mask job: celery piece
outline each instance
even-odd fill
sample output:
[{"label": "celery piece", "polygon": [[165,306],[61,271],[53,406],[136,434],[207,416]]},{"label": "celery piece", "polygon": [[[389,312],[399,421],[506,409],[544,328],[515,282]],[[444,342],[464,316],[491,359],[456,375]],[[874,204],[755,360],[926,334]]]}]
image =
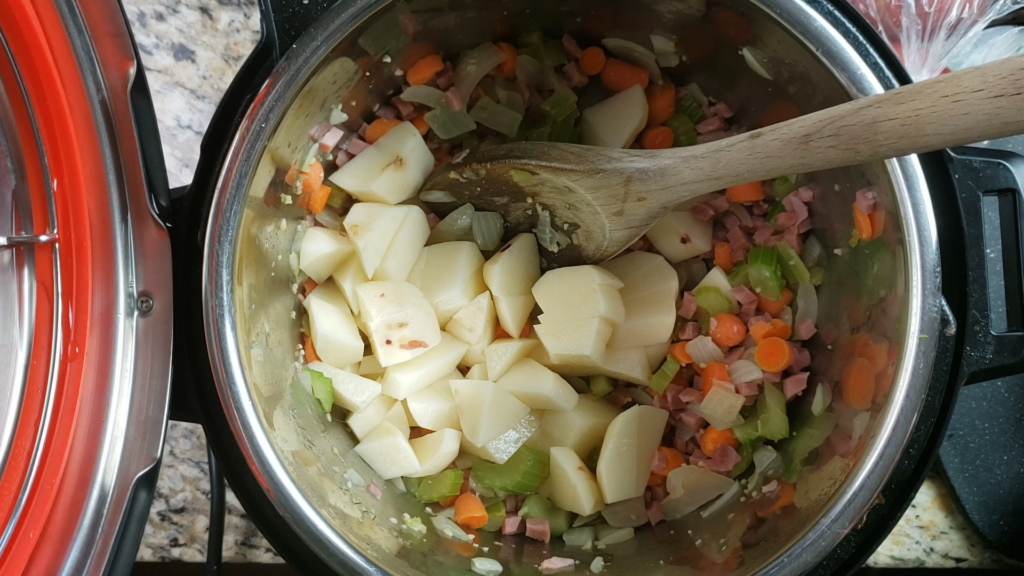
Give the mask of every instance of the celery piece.
[{"label": "celery piece", "polygon": [[680,113],[673,116],[664,122],[664,125],[670,129],[674,135],[673,147],[680,147],[691,146],[697,144],[697,135],[694,124],[688,116]]},{"label": "celery piece", "polygon": [[423,478],[416,491],[415,495],[418,500],[423,503],[429,503],[441,501],[459,494],[464,480],[462,471],[457,469],[448,469],[434,476]]},{"label": "celery piece", "polygon": [[325,181],[324,183],[330,187],[331,191],[327,201],[327,205],[334,208],[339,209],[343,206],[348,197],[347,193],[335,184],[329,181]]},{"label": "celery piece", "polygon": [[527,171],[516,169],[511,169],[509,173],[514,183],[521,183],[526,181],[532,178],[533,174]]},{"label": "celery piece", "polygon": [[472,467],[472,474],[476,481],[485,488],[502,493],[528,494],[536,491],[547,478],[549,473],[549,457],[547,453],[524,445],[518,450],[503,464],[497,464],[483,460],[477,460]]},{"label": "celery piece", "polygon": [[545,119],[535,124],[523,134],[526,141],[548,141],[549,136],[552,128],[553,122],[551,119]]},{"label": "celery piece", "polygon": [[320,372],[306,368],[310,376],[312,385],[312,393],[325,413],[330,412],[334,402],[333,381]]},{"label": "celery piece", "polygon": [[561,119],[577,111],[575,94],[568,91],[555,91],[552,95],[538,105],[538,109],[544,116],[555,119]]},{"label": "celery piece", "polygon": [[667,356],[665,360],[657,372],[651,378],[649,386],[659,394],[663,393],[669,384],[679,371],[681,367],[680,363],[672,356]]},{"label": "celery piece", "polygon": [[705,120],[706,117],[701,106],[691,94],[686,94],[683,98],[678,101],[676,106],[677,114],[681,114],[687,118],[694,126]]},{"label": "celery piece", "polygon": [[778,449],[783,459],[784,467],[783,476],[790,481],[795,481],[800,471],[804,460],[810,453],[821,445],[831,434],[837,422],[837,417],[829,411],[818,416],[813,417],[797,430],[792,437],[780,444]]},{"label": "celery piece", "polygon": [[758,397],[757,412],[759,433],[765,439],[777,441],[786,438],[789,434],[789,422],[786,412],[786,398],[779,384],[766,384],[762,395]]},{"label": "celery piece", "polygon": [[775,202],[769,209],[765,216],[765,221],[777,230],[782,230],[776,223],[776,217],[780,214],[786,211],[785,205],[781,202]]},{"label": "celery piece", "polygon": [[756,293],[770,300],[778,300],[781,296],[784,285],[784,279],[778,263],[778,253],[771,248],[760,246],[755,246],[749,252],[747,261],[749,278],[751,286]]},{"label": "celery piece", "polygon": [[756,411],[753,417],[746,417],[743,423],[735,426],[732,429],[734,434],[741,444],[745,446],[751,445],[764,439],[760,434]]},{"label": "celery piece", "polygon": [[590,389],[593,395],[599,398],[603,397],[610,393],[614,388],[614,383],[610,377],[602,375],[590,377],[589,382]]},{"label": "celery piece", "polygon": [[548,140],[552,142],[573,143],[578,139],[578,130],[574,125],[575,120],[580,116],[578,111],[574,110],[567,115],[553,122],[549,135]]},{"label": "celery piece", "polygon": [[477,122],[509,137],[516,135],[523,116],[496,102],[487,96],[483,96],[474,106],[470,112],[470,117]]},{"label": "celery piece", "polygon": [[746,444],[741,444],[738,450],[741,459],[727,475],[731,478],[736,478],[745,472],[753,460],[753,454],[757,446],[753,446]]},{"label": "celery piece", "polygon": [[810,275],[807,268],[794,248],[788,243],[783,241],[776,244],[775,248],[779,255],[778,259],[781,270],[787,281],[793,284],[810,281]]},{"label": "celery piece", "polygon": [[881,239],[875,239],[861,243],[851,251],[852,275],[859,280],[861,293],[865,304],[873,304],[889,293],[892,288],[892,280],[895,276],[894,272],[896,264],[892,249]]},{"label": "celery piece", "polygon": [[551,537],[559,537],[571,528],[572,517],[571,513],[555,506],[545,497],[539,494],[532,494],[526,498],[518,513],[522,518],[548,520],[550,527]]},{"label": "celery piece", "polygon": [[411,494],[415,495],[419,487],[422,482],[422,478],[403,477],[403,482],[407,492]]},{"label": "celery piece", "polygon": [[823,283],[825,270],[822,266],[814,266],[809,269],[810,282],[815,286],[819,286]]},{"label": "celery piece", "polygon": [[482,528],[483,530],[492,532],[499,531],[506,516],[506,507],[503,499],[500,499],[486,507],[488,518],[487,522]]},{"label": "celery piece", "polygon": [[477,127],[476,123],[465,110],[454,111],[447,107],[440,107],[426,113],[423,118],[438,137],[446,140],[475,130]]},{"label": "celery piece", "polygon": [[780,201],[798,188],[795,176],[784,176],[775,179],[772,184],[772,190],[771,190],[773,197]]},{"label": "celery piece", "polygon": [[714,286],[703,286],[698,288],[693,292],[698,306],[704,309],[712,316],[721,313],[727,313],[731,311],[732,307],[732,302],[722,290]]},{"label": "celery piece", "polygon": [[700,325],[702,333],[706,335],[710,333],[710,322],[712,315],[705,309],[699,307],[694,318]]},{"label": "celery piece", "polygon": [[749,272],[747,264],[743,262],[733,268],[728,274],[728,280],[733,287],[745,286],[749,286]]}]

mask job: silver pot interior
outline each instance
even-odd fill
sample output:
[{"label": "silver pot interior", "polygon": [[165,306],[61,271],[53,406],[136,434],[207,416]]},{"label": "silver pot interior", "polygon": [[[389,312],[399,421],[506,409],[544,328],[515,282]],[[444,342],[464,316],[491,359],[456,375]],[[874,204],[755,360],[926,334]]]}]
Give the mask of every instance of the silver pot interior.
[{"label": "silver pot interior", "polygon": [[[565,30],[590,43],[599,29],[639,35],[660,27],[680,36],[690,60],[675,79],[678,86],[693,81],[737,110],[740,125],[754,126],[775,95],[788,95],[806,113],[892,86],[892,79],[876,76],[867,62],[818,12],[802,2],[725,2],[750,20],[754,33],[750,43],[769,57],[776,80],[764,80],[749,69],[736,46],[714,31],[711,3],[705,16],[694,17],[692,1],[661,0],[641,2],[415,0],[407,5],[364,2],[335,8],[304,37],[275,72],[235,142],[214,206],[207,246],[207,323],[218,386],[237,440],[283,516],[327,562],[339,570],[399,574],[468,573],[468,561],[438,544],[428,548],[407,545],[401,534],[403,514],[424,517],[424,506],[377,478],[385,496],[378,502],[362,485],[376,476],[351,450],[354,442],[337,407],[330,422],[294,384],[301,313],[289,260],[295,227],[303,215],[293,206],[270,208],[265,200],[280,194],[285,170],[308,146],[307,131],[341,101],[352,118],[370,118],[375,103],[385,101],[398,85],[394,71],[407,47],[396,27],[399,13],[411,10],[423,24],[425,37],[449,53],[538,28],[557,38]],[[811,388],[820,381],[836,385],[852,350],[853,334],[877,335],[890,342],[899,361],[890,391],[875,404],[863,443],[850,456],[818,469],[799,483],[800,510],[776,517],[744,540],[742,553],[731,554],[730,546],[744,528],[726,520],[730,507],[705,519],[694,513],[678,521],[640,530],[635,539],[601,550],[585,551],[514,537],[499,545],[484,535],[486,555],[509,561],[512,573],[536,574],[535,565],[550,555],[575,557],[583,571],[597,552],[606,559],[608,574],[689,573],[717,561],[737,573],[803,571],[822,558],[867,510],[903,446],[921,405],[934,351],[925,337],[936,330],[938,277],[934,229],[920,167],[913,158],[812,174],[818,193],[811,209],[816,234],[826,247],[828,269],[820,293],[819,338],[814,339]],[[878,187],[888,217],[884,235],[870,250],[850,248],[854,191],[869,184]],[[365,42],[369,36],[384,44],[380,49]]]}]

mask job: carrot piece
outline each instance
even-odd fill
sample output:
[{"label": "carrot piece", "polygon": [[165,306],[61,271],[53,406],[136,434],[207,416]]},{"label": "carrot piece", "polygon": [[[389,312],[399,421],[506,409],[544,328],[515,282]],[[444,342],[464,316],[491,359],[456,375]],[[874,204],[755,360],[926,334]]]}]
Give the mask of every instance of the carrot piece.
[{"label": "carrot piece", "polygon": [[510,336],[500,325],[495,327],[495,339],[505,339],[512,338],[511,334]]},{"label": "carrot piece", "polygon": [[756,345],[766,338],[771,336],[772,328],[769,322],[759,321],[749,328],[749,333]]},{"label": "carrot piece", "polygon": [[414,65],[422,59],[428,56],[437,54],[438,50],[432,42],[428,41],[419,41],[408,45],[401,53],[400,57],[397,59],[398,67],[402,70],[408,71]]},{"label": "carrot piece", "polygon": [[303,292],[306,295],[310,294],[318,285],[316,281],[311,278],[307,278],[304,282],[302,286]]},{"label": "carrot piece", "polygon": [[712,390],[715,381],[730,382],[730,378],[727,365],[720,362],[712,362],[705,367],[702,375],[701,382],[702,394],[706,396]]},{"label": "carrot piece", "polygon": [[323,183],[324,177],[324,169],[320,161],[314,160],[311,164],[308,171],[305,172],[302,182],[302,190],[311,194],[317,191]]},{"label": "carrot piece", "polygon": [[674,134],[668,127],[662,126],[650,126],[641,133],[639,141],[642,149],[664,149],[671,148],[674,140]]},{"label": "carrot piece", "polygon": [[643,89],[647,88],[649,81],[649,75],[648,71],[644,69],[614,58],[608,58],[601,72],[601,81],[604,86],[614,92],[622,92],[630,88],[635,85],[639,85]]},{"label": "carrot piece", "polygon": [[607,58],[603,50],[599,47],[589,47],[582,52],[578,62],[578,66],[583,73],[589,76],[593,76],[601,73],[606,63]]},{"label": "carrot piece", "polygon": [[888,350],[886,365],[876,376],[875,382],[874,401],[877,404],[881,404],[884,400],[888,393],[894,380],[897,366],[898,354],[899,353],[896,347],[890,346]]},{"label": "carrot piece", "polygon": [[738,13],[728,8],[719,8],[712,11],[711,15],[711,19],[716,28],[725,38],[738,45],[745,45],[751,40],[753,33],[750,23]]},{"label": "carrot piece", "polygon": [[705,430],[700,440],[701,451],[706,455],[710,456],[723,444],[736,448],[739,446],[739,442],[731,428],[720,430],[710,425]]},{"label": "carrot piece", "polygon": [[781,296],[779,300],[770,300],[763,296],[759,296],[758,304],[758,308],[764,312],[776,318],[780,315],[783,309],[790,304],[794,296],[792,292],[788,287],[784,287]]},{"label": "carrot piece", "polygon": [[731,244],[728,242],[716,242],[714,246],[714,264],[726,272],[730,272],[734,265],[732,259],[732,253]]},{"label": "carrot piece", "polygon": [[676,89],[672,84],[667,83],[659,85],[652,85],[647,89],[648,115],[647,126],[659,126],[675,114],[676,108]]},{"label": "carrot piece", "polygon": [[867,240],[872,238],[872,228],[870,219],[866,213],[854,202],[852,209],[854,224],[857,234],[862,240]]},{"label": "carrot piece", "polygon": [[293,164],[290,167],[285,176],[284,180],[287,185],[292,186],[297,182],[298,178],[299,171],[297,166]]},{"label": "carrot piece", "polygon": [[711,330],[710,336],[716,345],[723,347],[730,348],[739,344],[743,341],[747,333],[747,326],[738,316],[727,313],[719,313],[714,316],[715,326]]},{"label": "carrot piece", "polygon": [[763,370],[771,372],[781,372],[791,365],[793,358],[793,352],[788,343],[784,340],[775,336],[764,338],[756,347],[755,352],[755,363]]},{"label": "carrot piece", "polygon": [[800,116],[801,112],[796,103],[791,100],[785,99],[772,101],[761,114],[758,123],[760,128],[783,122]]},{"label": "carrot piece", "polygon": [[889,362],[889,345],[888,341],[880,338],[876,340],[866,336],[866,338],[859,340],[855,352],[856,356],[866,359],[870,362],[874,371],[879,372],[883,370]]},{"label": "carrot piece", "polygon": [[795,489],[794,485],[779,478],[779,488],[777,497],[770,505],[764,508],[760,508],[756,509],[756,514],[760,517],[765,517],[786,507],[793,503],[795,499]]},{"label": "carrot piece", "polygon": [[433,431],[428,429],[416,426],[412,426],[410,429],[410,440],[422,437],[433,433]]},{"label": "carrot piece", "polygon": [[531,332],[531,326],[529,323],[525,324],[520,334],[519,338],[527,338],[530,336]]},{"label": "carrot piece", "polygon": [[686,342],[678,342],[670,345],[668,353],[671,356],[682,365],[685,365],[693,363],[692,359],[686,351]]},{"label": "carrot piece", "polygon": [[647,486],[655,486],[663,484],[666,480],[665,476],[652,471],[649,475],[647,483]]},{"label": "carrot piece", "polygon": [[304,338],[303,345],[306,363],[320,361],[320,359],[316,352],[315,347],[310,336],[306,335]]},{"label": "carrot piece", "polygon": [[440,56],[436,54],[430,54],[422,58],[410,67],[406,72],[406,78],[410,85],[420,85],[425,84],[434,78],[434,76],[444,68],[444,64]]},{"label": "carrot piece", "polygon": [[331,192],[331,188],[323,184],[318,190],[310,195],[307,208],[311,212],[315,214],[322,212],[326,204]]},{"label": "carrot piece", "polygon": [[736,203],[752,202],[764,199],[764,193],[761,181],[759,181],[733,186],[726,188],[726,196],[729,201]]},{"label": "carrot piece", "polygon": [[425,120],[422,113],[411,121],[421,135],[426,135],[430,128],[429,124]]},{"label": "carrot piece", "polygon": [[868,359],[858,357],[851,360],[846,366],[842,373],[841,384],[842,395],[845,403],[856,410],[864,410],[870,407],[874,394],[876,372]]},{"label": "carrot piece", "polygon": [[312,196],[311,192],[303,191],[299,196],[296,202],[298,207],[304,210],[309,210],[309,202]]},{"label": "carrot piece", "polygon": [[885,212],[881,210],[877,210],[868,215],[871,225],[871,230],[872,238],[876,238],[880,236],[884,228],[886,217]]},{"label": "carrot piece", "polygon": [[471,492],[465,492],[458,497],[454,505],[454,519],[457,524],[463,527],[474,529],[482,528],[487,522],[488,515],[485,507],[479,497]]},{"label": "carrot piece", "polygon": [[680,451],[670,447],[661,446],[656,450],[660,453],[664,454],[666,463],[662,468],[651,471],[655,474],[663,476],[667,476],[669,472],[678,468],[686,463],[686,458]]},{"label": "carrot piece", "polygon": [[367,127],[365,135],[365,141],[370,144],[374,143],[382,137],[389,131],[396,126],[397,126],[403,122],[397,119],[379,118],[375,120]]},{"label": "carrot piece", "polygon": [[771,331],[771,335],[787,341],[792,335],[792,328],[782,320],[778,319],[772,319],[770,323]]},{"label": "carrot piece", "polygon": [[504,78],[509,79],[515,78],[516,72],[516,67],[517,51],[514,45],[504,42],[499,42],[495,45],[505,54],[505,60],[497,66],[497,70]]}]

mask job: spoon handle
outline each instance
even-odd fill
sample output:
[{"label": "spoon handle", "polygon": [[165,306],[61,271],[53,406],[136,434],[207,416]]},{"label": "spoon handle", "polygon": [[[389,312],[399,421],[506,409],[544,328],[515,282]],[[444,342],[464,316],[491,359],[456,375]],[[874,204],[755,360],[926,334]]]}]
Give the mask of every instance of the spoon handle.
[{"label": "spoon handle", "polygon": [[[662,151],[663,169],[670,180],[693,182],[697,188],[712,190],[749,182],[925,152],[1024,133],[1024,54],[991,63],[955,72],[833,107],[765,128],[695,147]],[[698,172],[691,169],[695,164],[702,167]]]}]

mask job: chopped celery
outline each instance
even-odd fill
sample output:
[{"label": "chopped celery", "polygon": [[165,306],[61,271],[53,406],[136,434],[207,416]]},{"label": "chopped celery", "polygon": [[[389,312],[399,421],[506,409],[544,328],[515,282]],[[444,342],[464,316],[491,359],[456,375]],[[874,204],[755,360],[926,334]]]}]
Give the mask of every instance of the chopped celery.
[{"label": "chopped celery", "polygon": [[714,286],[703,286],[698,288],[693,292],[698,306],[704,309],[711,316],[721,313],[727,313],[731,311],[732,307],[732,302],[726,294],[720,289]]},{"label": "chopped celery", "polygon": [[552,537],[559,537],[571,528],[572,517],[571,513],[555,506],[545,497],[539,494],[532,494],[526,498],[518,513],[522,518],[548,520],[550,527],[550,533]]},{"label": "chopped celery", "polygon": [[406,491],[411,494],[415,495],[423,479],[419,478],[403,477],[403,481]]},{"label": "chopped celery", "polygon": [[500,133],[511,137],[516,135],[523,116],[496,102],[487,96],[483,96],[474,106],[470,112],[470,117],[477,122]]},{"label": "chopped celery", "polygon": [[733,287],[745,286],[749,285],[749,272],[747,264],[743,262],[733,268],[728,274],[728,280]]},{"label": "chopped celery", "polygon": [[862,297],[866,304],[873,304],[890,292],[894,276],[895,260],[892,250],[881,238],[861,243],[851,251],[853,274],[859,281]]},{"label": "chopped celery", "polygon": [[745,417],[744,422],[732,428],[734,434],[742,445],[750,445],[763,439],[760,434],[756,412],[753,417]]},{"label": "chopped celery", "polygon": [[325,181],[325,184],[330,187],[331,191],[327,201],[327,205],[334,208],[339,209],[343,206],[345,201],[348,197],[347,193],[335,184],[329,181]]},{"label": "chopped celery", "polygon": [[483,460],[477,460],[472,467],[472,474],[476,481],[485,488],[503,493],[527,494],[536,491],[547,478],[549,473],[549,457],[547,453],[524,445],[518,450],[503,464],[497,464]]},{"label": "chopped celery", "polygon": [[765,221],[777,230],[782,230],[776,223],[776,217],[780,214],[786,211],[785,205],[781,202],[775,202],[769,209],[765,216]]},{"label": "chopped celery", "polygon": [[780,201],[798,188],[796,176],[784,176],[775,179],[772,184],[772,195]]},{"label": "chopped celery", "polygon": [[614,383],[610,377],[602,375],[590,377],[589,382],[590,389],[593,395],[600,398],[605,396],[611,392],[614,388]]},{"label": "chopped celery", "polygon": [[447,107],[440,107],[426,113],[423,118],[438,137],[446,140],[475,130],[477,127],[476,123],[465,110],[454,111]]},{"label": "chopped celery", "polygon": [[769,440],[780,440],[786,438],[789,434],[789,422],[786,412],[786,397],[778,384],[765,384],[763,395],[758,397],[757,411],[760,435]]},{"label": "chopped celery", "polygon": [[815,286],[820,286],[824,279],[824,275],[825,269],[821,266],[814,266],[809,269],[810,282]]},{"label": "chopped celery", "polygon": [[521,183],[526,181],[532,178],[533,174],[529,172],[523,170],[515,169],[511,169],[509,173],[513,181],[517,183]]},{"label": "chopped celery", "polygon": [[810,281],[809,271],[794,248],[784,241],[776,244],[776,249],[779,254],[779,264],[782,271],[788,282],[795,284]]},{"label": "chopped celery", "polygon": [[829,411],[818,416],[813,417],[797,430],[794,435],[779,446],[779,451],[782,456],[784,464],[783,476],[790,481],[795,481],[804,460],[810,453],[821,445],[831,434],[837,422],[836,416]]},{"label": "chopped celery", "polygon": [[712,316],[706,309],[702,308],[698,308],[694,319],[700,324],[702,333],[704,334],[708,334],[710,330],[710,321]]},{"label": "chopped celery", "polygon": [[747,261],[749,278],[751,286],[756,293],[770,300],[777,300],[781,297],[784,281],[779,265],[777,252],[771,248],[760,246],[755,246],[749,252]]},{"label": "chopped celery", "polygon": [[488,518],[487,523],[483,526],[482,530],[493,532],[500,529],[506,516],[506,507],[503,499],[500,499],[486,507]]},{"label": "chopped celery", "polygon": [[310,376],[312,387],[312,392],[324,412],[330,412],[333,405],[334,400],[333,381],[320,372],[306,368]]},{"label": "chopped celery", "polygon": [[664,125],[672,131],[674,136],[673,147],[680,147],[691,146],[697,144],[697,135],[694,124],[688,116],[684,114],[676,114],[664,122]]},{"label": "chopped celery", "polygon": [[738,450],[741,459],[733,468],[728,475],[731,478],[736,478],[745,472],[753,460],[753,454],[757,446],[753,446],[746,444],[741,444]]},{"label": "chopped celery", "polygon": [[559,119],[563,118],[578,110],[576,105],[577,99],[575,94],[570,91],[555,91],[552,95],[545,100],[538,106],[538,110],[545,116],[550,118]]},{"label": "chopped celery", "polygon": [[652,377],[649,386],[659,394],[663,393],[669,384],[679,371],[681,367],[680,363],[672,356],[667,356],[665,360],[659,369]]},{"label": "chopped celery", "polygon": [[677,113],[683,115],[694,125],[698,124],[706,119],[702,107],[692,95],[687,94],[677,102],[676,107]]},{"label": "chopped celery", "polygon": [[462,471],[457,469],[448,469],[434,476],[423,478],[416,490],[415,495],[418,500],[423,503],[429,503],[441,501],[459,494],[464,479]]}]

